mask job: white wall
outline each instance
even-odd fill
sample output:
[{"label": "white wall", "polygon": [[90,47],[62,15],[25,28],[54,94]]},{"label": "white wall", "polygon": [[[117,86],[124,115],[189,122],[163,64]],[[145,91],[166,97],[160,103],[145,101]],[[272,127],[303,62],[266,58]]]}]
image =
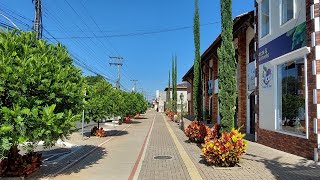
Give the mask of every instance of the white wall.
[{"label": "white wall", "polygon": [[[258,63],[259,73],[259,111],[259,127],[265,129],[275,131],[277,128],[277,77],[277,65],[289,60],[293,60],[294,59],[302,56],[307,53],[307,47],[303,47],[299,49],[283,55],[263,64],[262,65]],[[259,48],[269,43],[273,40],[282,35],[286,33],[292,29],[296,26],[306,21],[305,0],[295,0],[295,9],[294,18],[281,26],[280,5],[281,0],[270,0],[271,5],[270,8],[270,21],[271,25],[270,30],[270,34],[266,36],[259,40]],[[266,87],[263,83],[262,79],[264,67],[268,69],[271,69],[272,73],[270,82],[270,86]],[[257,0],[258,4],[261,0]],[[260,9],[260,3],[259,6]]]},{"label": "white wall", "polygon": [[[270,13],[270,31],[269,35],[267,35],[260,39],[259,44],[260,47],[264,46],[264,45],[283,34],[300,24],[306,20],[305,1],[306,0],[294,0],[295,2],[295,8],[294,19],[293,19],[282,25],[281,24],[280,6],[281,0],[269,0],[271,4],[270,5],[269,9]],[[262,0],[257,0],[259,9],[259,12],[261,12],[260,9],[260,3],[258,3]],[[260,36],[260,31],[259,33],[259,38]],[[259,16],[260,18],[260,13]]]}]

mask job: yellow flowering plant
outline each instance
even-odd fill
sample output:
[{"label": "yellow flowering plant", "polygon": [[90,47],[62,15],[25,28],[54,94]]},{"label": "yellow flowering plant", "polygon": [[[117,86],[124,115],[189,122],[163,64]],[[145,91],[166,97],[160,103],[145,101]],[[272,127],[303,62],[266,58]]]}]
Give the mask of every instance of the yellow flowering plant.
[{"label": "yellow flowering plant", "polygon": [[202,154],[204,155],[205,159],[208,164],[220,167],[233,167],[238,163],[239,163],[240,158],[246,151],[247,146],[247,142],[248,141],[244,140],[245,134],[240,133],[239,130],[233,128],[230,132],[223,132],[220,138],[218,138],[208,141],[204,144],[203,143]]}]

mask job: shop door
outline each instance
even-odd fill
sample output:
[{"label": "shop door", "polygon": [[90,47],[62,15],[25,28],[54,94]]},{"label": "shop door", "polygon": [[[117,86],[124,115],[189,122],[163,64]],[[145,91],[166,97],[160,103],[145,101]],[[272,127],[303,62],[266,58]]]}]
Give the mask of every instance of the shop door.
[{"label": "shop door", "polygon": [[254,134],[255,132],[255,97],[254,92],[250,94],[250,134]]}]

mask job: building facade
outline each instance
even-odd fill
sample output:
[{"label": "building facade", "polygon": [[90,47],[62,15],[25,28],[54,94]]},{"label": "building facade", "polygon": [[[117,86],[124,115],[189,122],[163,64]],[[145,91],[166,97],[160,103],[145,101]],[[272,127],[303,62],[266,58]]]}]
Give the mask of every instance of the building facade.
[{"label": "building facade", "polygon": [[[250,134],[254,134],[255,130],[255,118],[254,113],[255,97],[252,95],[255,90],[255,65],[254,36],[255,38],[254,29],[254,13],[253,11],[245,13],[238,16],[234,19],[233,34],[234,44],[236,52],[235,52],[237,64],[237,87],[238,91],[237,110],[235,121],[235,125],[238,127],[242,127],[240,131]],[[204,110],[203,117],[209,118],[213,123],[220,122],[218,95],[218,80],[219,82],[218,71],[219,68],[217,51],[221,44],[220,34],[201,56],[203,91],[203,104]],[[193,67],[191,67],[189,71],[184,75],[183,80],[188,82],[188,100],[189,110],[188,108],[189,115],[193,115],[193,92],[192,88],[193,84]]]},{"label": "building facade", "polygon": [[319,154],[319,126],[318,121],[320,114],[319,102],[320,88],[320,64],[319,28],[319,0],[255,0],[255,9],[256,51],[257,63],[256,70],[257,82],[256,93],[257,105],[256,109],[257,125],[258,130],[256,136],[257,142],[284,151],[311,159],[318,160]]},{"label": "building facade", "polygon": [[[255,141],[270,147],[318,161],[319,157],[320,139],[319,131],[320,127],[320,41],[320,9],[319,0],[254,0],[255,10],[238,16],[234,19],[233,33],[236,52],[237,70],[237,83],[238,95],[235,119],[235,126],[241,127],[241,131],[254,135]],[[219,35],[208,49],[203,53],[201,57],[203,88],[203,106],[207,111],[212,121],[220,123],[218,96],[218,66],[217,50],[222,42]],[[182,78],[189,83],[188,94],[189,114],[193,116],[193,94],[192,90],[193,78],[193,67]]]},{"label": "building facade", "polygon": [[[181,112],[181,105],[183,108],[183,112],[188,112],[188,108],[187,97],[188,93],[187,92],[187,83],[182,83],[177,85],[177,111],[180,112]],[[167,86],[164,91],[161,91],[157,90],[156,93],[156,101],[155,110],[159,109],[157,110],[160,112],[165,112],[166,108],[167,108],[166,97],[167,92],[169,88]],[[170,98],[172,98],[172,86],[170,89]],[[180,96],[181,96],[182,94],[183,98],[181,102]]]}]

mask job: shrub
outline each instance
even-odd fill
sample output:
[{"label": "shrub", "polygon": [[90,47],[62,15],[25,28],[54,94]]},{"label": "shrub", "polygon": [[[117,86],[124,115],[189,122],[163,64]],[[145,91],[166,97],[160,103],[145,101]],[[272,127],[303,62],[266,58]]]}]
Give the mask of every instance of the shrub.
[{"label": "shrub", "polygon": [[3,159],[0,163],[0,177],[5,176],[9,177],[16,176],[26,176],[36,171],[40,168],[42,158],[42,154],[31,152],[24,155],[20,155],[18,152],[20,151],[14,147],[12,147],[8,154],[6,158]]},{"label": "shrub", "polygon": [[101,137],[105,137],[106,136],[106,132],[102,129],[104,128],[101,128],[96,131],[96,136]]},{"label": "shrub", "polygon": [[102,129],[104,128],[100,128],[100,129],[96,126],[94,126],[91,130],[91,134],[92,136],[105,137],[106,136],[106,132]]},{"label": "shrub", "polygon": [[202,145],[203,147],[202,152],[204,156],[207,163],[213,165],[221,167],[234,167],[239,161],[241,156],[244,154],[247,147],[247,141],[243,139],[245,135],[246,134],[242,134],[237,130],[233,128],[230,133],[226,132],[222,133],[222,136],[218,139],[214,139],[210,141],[209,141]]},{"label": "shrub", "polygon": [[210,128],[206,126],[206,129],[207,135],[204,140],[205,142],[206,143],[212,140],[220,138],[221,135],[220,130],[221,129],[220,125],[216,123],[213,127],[214,128]]},{"label": "shrub", "polygon": [[203,122],[199,121],[193,121],[185,130],[185,134],[189,139],[191,142],[202,143],[204,142],[204,139],[207,133],[206,131],[206,127]]},{"label": "shrub", "polygon": [[96,131],[100,129],[96,126],[94,126],[91,130],[91,134],[92,136],[96,136]]}]

